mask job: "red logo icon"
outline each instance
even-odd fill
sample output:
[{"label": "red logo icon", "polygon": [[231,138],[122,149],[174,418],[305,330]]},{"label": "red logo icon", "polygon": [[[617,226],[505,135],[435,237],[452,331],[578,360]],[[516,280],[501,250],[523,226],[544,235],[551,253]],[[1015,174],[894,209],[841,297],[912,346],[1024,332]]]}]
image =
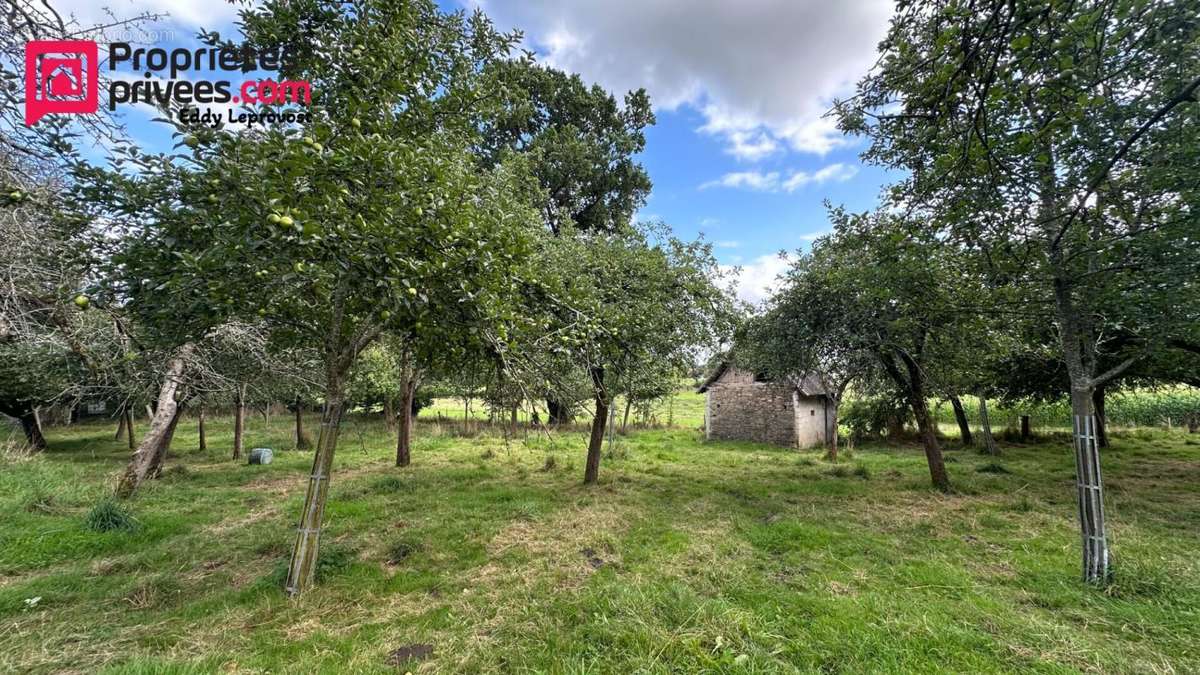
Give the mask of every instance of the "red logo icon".
[{"label": "red logo icon", "polygon": [[98,50],[95,41],[78,40],[74,41],[32,41],[27,43],[25,53],[25,124],[31,126],[48,113],[95,113],[98,109]]}]

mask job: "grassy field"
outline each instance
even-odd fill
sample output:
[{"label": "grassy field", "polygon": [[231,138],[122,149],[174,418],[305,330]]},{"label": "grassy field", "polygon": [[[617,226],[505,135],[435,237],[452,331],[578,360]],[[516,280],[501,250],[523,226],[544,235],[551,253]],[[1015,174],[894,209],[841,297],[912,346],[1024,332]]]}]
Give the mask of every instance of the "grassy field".
[{"label": "grassy field", "polygon": [[[947,453],[955,495],[933,493],[921,453],[914,447],[861,447],[837,466],[822,461],[819,453],[732,443],[703,443],[684,414],[686,428],[640,431],[623,438],[604,458],[599,487],[581,486],[584,438],[577,432],[506,440],[488,432],[461,438],[452,425],[420,424],[410,469],[391,467],[392,440],[376,420],[352,419],[341,437],[318,590],[291,601],[279,590],[309,464],[309,454],[284,450],[269,467],[230,462],[228,420],[210,421],[209,451],[197,453],[194,422],[181,425],[166,473],[128,505],[137,522],[129,530],[89,530],[88,518],[128,456],[109,424],[50,430],[51,451],[30,459],[8,456],[0,470],[0,671],[153,672],[901,672],[1197,672],[1200,660],[1200,438],[1177,432],[1127,432],[1104,457],[1118,577],[1107,592],[1080,585],[1071,458],[1063,437],[1025,446],[1007,445],[998,461],[959,449]],[[286,419],[251,419],[248,444],[290,447]]]},{"label": "grassy field", "polygon": [[[647,426],[668,426],[689,429],[703,429],[705,397],[689,388],[670,397],[652,404]],[[431,406],[421,411],[422,417],[435,421],[439,418],[447,422],[460,421],[466,416],[474,420],[483,420],[489,418],[489,412],[482,400],[473,400],[468,413],[461,398],[435,398]],[[592,416],[590,404],[584,403],[578,412],[575,423],[582,424],[589,423]],[[622,420],[625,407],[624,398],[618,396],[613,407],[618,423]],[[521,421],[527,422],[531,419],[528,410],[522,409],[518,416]],[[546,421],[545,405],[539,401],[540,420]],[[636,413],[630,413],[630,425],[638,422]]]}]

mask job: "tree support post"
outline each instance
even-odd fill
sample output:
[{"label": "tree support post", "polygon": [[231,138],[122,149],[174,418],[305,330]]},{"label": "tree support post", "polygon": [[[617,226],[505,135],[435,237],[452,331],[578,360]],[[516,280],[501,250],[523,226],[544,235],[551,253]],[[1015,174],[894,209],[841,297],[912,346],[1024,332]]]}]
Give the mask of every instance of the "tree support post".
[{"label": "tree support post", "polygon": [[311,470],[304,504],[291,557],[285,589],[288,595],[294,596],[310,588],[315,580],[321,529],[329,485],[329,481],[344,405],[340,393],[328,399],[323,412],[314,460]]},{"label": "tree support post", "polygon": [[1091,415],[1074,415],[1074,439],[1077,473],[1078,508],[1081,527],[1083,554],[1083,578],[1086,583],[1105,584],[1111,581],[1110,554],[1106,536],[1102,481],[1099,450],[1095,418]]}]

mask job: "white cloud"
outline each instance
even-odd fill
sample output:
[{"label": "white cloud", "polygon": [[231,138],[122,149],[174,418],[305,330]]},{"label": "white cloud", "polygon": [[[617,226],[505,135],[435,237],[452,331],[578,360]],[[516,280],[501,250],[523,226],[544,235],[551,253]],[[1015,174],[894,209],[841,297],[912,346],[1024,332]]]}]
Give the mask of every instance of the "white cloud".
[{"label": "white cloud", "polygon": [[717,187],[750,189],[756,191],[778,191],[780,174],[776,172],[763,173],[756,171],[743,171],[724,174],[721,178],[701,184],[700,189],[707,189]]},{"label": "white cloud", "polygon": [[857,174],[858,170],[856,166],[840,163],[836,163],[824,167],[813,173],[801,171],[794,172],[781,186],[784,191],[791,192],[810,183],[821,184],[832,181],[841,182],[848,180]]},{"label": "white cloud", "polygon": [[892,8],[890,0],[754,0],[740,3],[727,0],[572,0],[460,0],[467,6],[480,6],[503,25],[525,29],[527,43],[538,50],[549,64],[578,73],[616,92],[645,86],[657,106],[670,109],[686,104],[700,111],[705,121],[700,130],[725,140],[729,154],[751,162],[786,148],[823,155],[844,142],[831,119],[823,117],[834,97],[846,95],[875,59],[875,46],[885,33]]},{"label": "white cloud", "polygon": [[717,248],[728,249],[732,249],[740,247],[741,242],[734,240],[719,240],[712,243]]},{"label": "white cloud", "polygon": [[[779,275],[783,274],[790,266],[793,260],[789,255],[769,254],[758,257],[746,264],[740,266],[740,272],[737,277],[736,288],[737,297],[742,300],[756,306],[769,297],[779,286]],[[734,272],[734,266],[722,266],[722,271],[726,273]]]},{"label": "white cloud", "polygon": [[731,131],[728,135],[728,144],[726,152],[740,160],[753,162],[760,160],[773,154],[778,151],[779,147],[778,143],[764,132],[749,132],[748,131]]},{"label": "white cloud", "polygon": [[778,172],[740,171],[727,173],[717,179],[703,183],[698,189],[708,189],[718,187],[749,190],[763,192],[793,192],[809,184],[823,184],[829,182],[843,182],[854,177],[858,171],[856,166],[840,163],[833,163],[813,172],[793,171],[785,178]]},{"label": "white cloud", "polygon": [[[153,24],[143,24],[121,34],[120,30],[107,32],[107,39],[115,41],[121,40],[140,43],[164,41],[189,42],[198,28],[218,29],[231,27],[242,5],[223,1],[213,2],[198,2],[194,0],[108,0],[101,2],[94,0],[58,0],[53,3],[56,10],[65,17],[73,16],[82,27],[112,23],[114,15],[119,21],[143,14],[166,14],[166,21]],[[167,28],[170,23],[183,29],[175,34]]]}]

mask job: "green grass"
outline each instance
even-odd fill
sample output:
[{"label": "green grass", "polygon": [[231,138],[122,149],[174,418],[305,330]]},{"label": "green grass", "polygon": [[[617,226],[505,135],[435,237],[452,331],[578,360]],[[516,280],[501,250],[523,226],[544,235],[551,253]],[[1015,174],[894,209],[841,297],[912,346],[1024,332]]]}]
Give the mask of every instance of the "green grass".
[{"label": "green grass", "polygon": [[[267,467],[231,462],[229,420],[210,419],[209,451],[197,453],[194,421],[181,424],[166,472],[126,505],[137,526],[96,531],[87,525],[129,454],[106,424],[50,430],[51,450],[31,459],[9,458],[0,476],[0,672],[118,672],[685,672],[1196,672],[1200,665],[1200,441],[1181,432],[1120,433],[1103,457],[1117,581],[1105,591],[1080,584],[1072,460],[1064,437],[1027,445],[1004,444],[1001,458],[951,450],[952,496],[931,491],[922,453],[915,447],[860,446],[836,467],[818,452],[701,441],[693,426],[632,432],[603,458],[600,486],[582,487],[584,435],[523,433],[509,441],[484,429],[467,438],[423,418],[408,469],[392,468],[393,441],[376,419],[350,418],[342,434],[327,514],[319,588],[292,601],[280,589],[311,455],[289,450],[288,417],[249,420],[247,445],[283,449]],[[424,661],[403,657],[433,647]]]}]

